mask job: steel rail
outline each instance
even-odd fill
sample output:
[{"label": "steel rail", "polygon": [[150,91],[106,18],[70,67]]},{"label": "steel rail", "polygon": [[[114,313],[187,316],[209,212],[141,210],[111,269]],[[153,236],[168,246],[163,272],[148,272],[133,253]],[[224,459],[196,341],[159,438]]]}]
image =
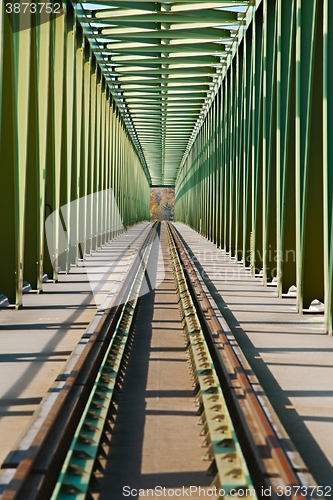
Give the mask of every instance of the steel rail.
[{"label": "steel rail", "polygon": [[[262,400],[264,393],[261,387],[259,391],[254,389],[244,368],[244,359],[240,360],[239,353],[236,354],[234,339],[230,341],[217,315],[218,308],[208,291],[203,285],[202,280],[177,232],[173,226],[169,224],[169,229],[175,244],[187,281],[189,288],[192,288],[192,298],[197,307],[197,311],[201,310],[200,321],[206,332],[205,339],[215,364],[221,363],[220,371],[227,380],[226,385],[233,388],[232,394],[234,399],[237,391],[241,390],[241,397],[246,401],[249,414],[240,416],[243,425],[248,426],[245,432],[253,449],[253,458],[263,462],[256,465],[264,477],[262,482],[263,486],[272,486],[272,498],[300,500],[305,498],[314,499],[318,497],[312,493],[310,486],[317,486],[315,482],[295,448],[289,443],[286,450],[286,434],[276,415],[272,416],[275,412],[270,405],[267,414],[257,395],[260,391]],[[263,440],[276,469],[272,472],[271,465],[266,465],[267,460],[260,456],[256,448],[254,432],[263,434]],[[289,486],[297,494],[274,496],[274,490],[279,484],[284,489]],[[284,440],[280,439],[279,435],[284,434]],[[238,411],[242,411],[238,403]],[[248,424],[250,418],[253,425]]]},{"label": "steel rail", "polygon": [[155,232],[152,232],[144,251],[140,265],[136,273],[109,346],[100,367],[91,393],[82,415],[59,476],[56,486],[50,500],[64,500],[69,497],[78,500],[85,499],[89,491],[90,481],[97,457],[104,429],[107,423],[115,396],[121,368],[130,333],[132,323],[142,283],[144,278],[148,260],[155,236]]},{"label": "steel rail", "polygon": [[[188,349],[204,441],[202,445],[207,448],[204,459],[212,461],[208,471],[214,474],[212,486],[224,491],[218,499],[243,497],[246,490],[246,497],[254,500],[263,497],[263,487],[270,488],[270,498],[287,500],[317,499],[309,487],[317,485],[281,425],[258,382],[250,372],[250,368],[195,266],[183,241],[173,226],[168,224],[168,236],[186,344]],[[107,311],[98,325],[99,336],[92,335],[95,343],[84,351],[86,357],[78,360],[61,395],[39,431],[33,444],[38,443],[37,449],[32,447],[18,468],[9,489],[5,491],[2,500],[63,500],[67,498],[85,499],[91,496],[93,473],[99,466],[100,445],[116,410],[116,389],[121,378],[135,307],[156,229],[156,223],[145,240],[143,256],[138,257],[122,293],[124,305]],[[100,335],[104,341],[98,345],[99,357],[93,352]],[[50,440],[58,438],[62,446],[50,446]],[[70,407],[69,414],[62,418],[62,411],[65,405]],[[278,487],[292,493],[277,495]],[[46,461],[45,454],[56,455]],[[81,386],[74,385],[77,379],[81,379]],[[54,438],[52,430],[58,428]]]},{"label": "steel rail", "polygon": [[[129,289],[132,290],[134,277],[143,259],[139,251],[119,292],[119,305],[112,307],[112,304],[105,309],[89,338],[83,350],[76,360],[61,389],[55,388],[59,393],[34,436],[28,450],[20,461],[8,485],[1,496],[1,500],[25,500],[42,499],[48,500],[51,496],[59,474],[86,403],[93,388],[100,366],[118,323],[123,309],[123,305],[128,298]],[[155,235],[157,225],[155,224],[150,228],[140,248],[145,248],[153,234]],[[7,468],[13,467],[9,462]]]},{"label": "steel rail", "polygon": [[212,484],[219,492],[219,499],[231,497],[235,498],[244,496],[246,490],[246,498],[258,499],[249,472],[221,387],[200,323],[189,289],[174,241],[168,225],[168,233],[170,249],[176,281],[176,285],[185,338],[187,344],[195,382],[200,415],[200,422],[203,427],[202,433],[205,437],[204,445],[208,447],[205,459],[213,461],[209,470],[215,474]]}]

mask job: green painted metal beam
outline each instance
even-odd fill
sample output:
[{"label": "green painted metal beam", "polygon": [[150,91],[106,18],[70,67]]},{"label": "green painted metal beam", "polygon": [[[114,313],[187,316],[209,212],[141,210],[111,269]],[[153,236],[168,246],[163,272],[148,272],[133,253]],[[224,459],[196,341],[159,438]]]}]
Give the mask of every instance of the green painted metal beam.
[{"label": "green painted metal beam", "polygon": [[189,12],[185,10],[176,14],[172,12],[160,12],[156,14],[138,14],[136,15],[130,14],[122,16],[122,11],[107,11],[92,13],[93,20],[103,23],[117,24],[120,22],[138,22],[146,23],[146,22],[175,24],[173,23],[209,23],[209,25],[216,24],[220,25],[224,23],[231,24],[236,24],[238,19],[238,13],[218,10],[203,10],[195,11],[195,3]]}]

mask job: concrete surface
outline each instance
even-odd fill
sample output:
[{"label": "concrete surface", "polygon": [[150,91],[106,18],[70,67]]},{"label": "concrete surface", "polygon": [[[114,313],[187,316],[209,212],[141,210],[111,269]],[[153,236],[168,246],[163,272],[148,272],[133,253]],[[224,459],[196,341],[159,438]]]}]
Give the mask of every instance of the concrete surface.
[{"label": "concrete surface", "polygon": [[0,308],[0,465],[28,424],[34,412],[56,378],[63,370],[70,355],[96,314],[97,308],[95,300],[86,271],[86,267],[99,269],[103,266],[115,262],[112,272],[105,282],[98,298],[102,300],[118,279],[127,261],[140,245],[149,223],[145,223],[137,226],[119,236],[72,269],[68,275],[59,273],[59,283],[48,282],[44,284],[44,292],[38,295],[33,293],[24,295],[23,308],[19,310]]}]

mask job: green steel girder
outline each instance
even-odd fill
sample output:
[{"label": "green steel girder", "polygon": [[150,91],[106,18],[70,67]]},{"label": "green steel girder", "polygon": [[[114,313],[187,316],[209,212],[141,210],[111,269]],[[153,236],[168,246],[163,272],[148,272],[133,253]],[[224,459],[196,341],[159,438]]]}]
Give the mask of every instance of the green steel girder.
[{"label": "green steel girder", "polygon": [[[182,75],[191,76],[191,80],[193,77],[200,76],[198,77],[204,76],[206,82],[206,77],[216,76],[216,72],[213,68],[205,67],[174,68],[168,67],[153,69],[149,68],[136,70],[132,68],[125,71],[120,68],[116,68],[111,70],[110,74],[118,76],[118,81],[122,82],[129,81],[133,81],[133,76],[135,77],[154,78],[154,82],[156,82],[155,76],[167,76],[168,80],[173,81],[172,75]],[[163,81],[157,80],[158,83],[163,83]],[[110,66],[106,65],[106,69]]]},{"label": "green steel girder", "polygon": [[179,86],[174,84],[168,88],[164,86],[160,88],[144,87],[143,85],[130,87],[128,86],[119,92],[118,88],[114,88],[115,94],[117,91],[119,101],[122,97],[127,99],[128,94],[133,100],[138,94],[141,100],[142,94],[139,93],[144,91],[143,99],[147,98],[152,99],[167,99],[171,101],[175,98],[193,99],[193,97],[206,98],[208,99],[211,95],[211,91],[209,89],[210,85],[197,85],[192,88],[189,86]]},{"label": "green steel girder", "polygon": [[331,90],[333,81],[332,65],[330,62],[333,56],[333,11],[331,2],[325,1],[324,6],[324,29],[323,33],[324,39],[324,45],[323,49],[324,63],[323,75],[324,79],[324,91],[323,95],[324,99],[323,119],[324,127],[323,135],[324,143],[323,155],[324,163],[324,253],[325,276],[325,321],[328,332],[332,332],[333,328],[333,228],[332,224],[333,218],[333,171],[332,167],[333,161],[332,138],[333,114],[333,102]]},{"label": "green steel girder", "polygon": [[333,101],[331,89],[333,84],[333,3],[329,0],[264,0],[256,2],[254,13],[233,56],[223,59],[222,84],[213,91],[214,100],[203,113],[185,153],[176,180],[176,218],[190,225],[240,261],[265,283],[276,280],[278,296],[283,296],[294,285],[297,291],[297,307],[300,312],[312,306],[315,299],[325,303],[325,328],[332,334],[333,325]]},{"label": "green steel girder", "polygon": [[[119,30],[108,28],[102,28],[100,32],[103,36],[107,35],[112,39],[128,41],[139,41],[139,43],[151,43],[150,39],[166,40],[189,39],[194,39],[193,43],[197,43],[197,40],[206,39],[213,41],[224,41],[228,43],[231,39],[229,31],[215,28],[208,29],[194,28],[186,30],[172,30],[168,29],[160,30],[144,30],[136,32],[129,31],[127,35],[124,29]],[[149,41],[145,42],[147,38]]]},{"label": "green steel girder", "polygon": [[[64,14],[38,26],[13,33],[7,16],[1,11],[1,115],[0,147],[1,169],[0,200],[1,206],[0,235],[3,242],[1,254],[6,265],[0,269],[0,291],[14,304],[21,306],[23,276],[38,291],[42,291],[42,273],[46,271],[50,279],[57,280],[57,265],[66,271],[82,257],[89,254],[119,232],[112,224],[108,202],[103,199],[90,210],[83,206],[83,228],[75,229],[79,214],[75,206],[64,222],[74,242],[60,256],[57,246],[50,258],[45,250],[44,233],[44,215],[89,194],[113,188],[125,227],[148,217],[149,185],[177,184],[176,216],[197,229],[263,278],[264,283],[276,278],[278,295],[286,293],[291,285],[297,285],[298,309],[308,308],[314,298],[325,302],[327,330],[332,331],[333,299],[333,168],[332,164],[333,102],[332,98],[333,12],[331,0],[285,0],[173,2],[159,3],[154,1],[72,2],[65,0]],[[59,242],[59,221],[54,227],[54,239]]]},{"label": "green steel girder", "polygon": [[[91,194],[113,189],[124,227],[149,218],[149,186],[151,182],[141,147],[125,126],[126,117],[121,114],[77,16],[76,8],[68,0],[63,5],[64,15],[51,18],[43,13],[36,25],[13,32],[9,17],[2,8],[0,15],[1,34],[0,67],[0,89],[1,93],[0,134],[1,179],[0,186],[0,220],[1,254],[4,264],[0,270],[0,294],[6,296],[10,304],[21,307],[23,279],[27,280],[35,291],[42,292],[43,272],[56,282],[59,267],[68,273],[73,265],[123,230],[107,198],[102,196],[98,205],[88,208],[86,201],[78,211],[78,199]],[[47,249],[45,234],[45,219],[54,211],[52,235],[55,244],[49,253]],[[57,212],[63,206],[69,207],[60,222]],[[62,228],[67,230],[67,239],[59,234]],[[12,22],[21,23],[20,13]]]},{"label": "green steel girder", "polygon": [[[323,85],[323,41],[323,15],[322,2],[318,0],[313,0],[309,2],[298,0],[296,4],[296,60],[300,62],[296,66],[296,140],[296,203],[296,250],[299,257],[297,261],[296,271],[298,291],[298,309],[308,308],[314,298],[324,301],[324,263],[321,257],[324,253],[323,244],[323,224],[317,222],[313,214],[317,207],[323,205],[323,190],[322,186],[323,170],[323,149],[317,146],[323,143],[323,128],[317,125],[323,121],[322,93]],[[320,255],[318,259],[314,260],[313,255]],[[309,44],[309,32],[312,36]]]},{"label": "green steel girder", "polygon": [[287,293],[290,287],[296,283],[296,261],[291,259],[286,260],[281,258],[290,248],[294,249],[296,244],[295,235],[296,220],[288,217],[288,213],[295,213],[295,198],[293,194],[295,190],[295,163],[294,159],[295,141],[295,129],[292,125],[295,119],[295,97],[293,93],[295,86],[295,18],[295,0],[289,0],[285,3],[278,2],[277,25],[277,35],[278,39],[277,48],[279,55],[277,62],[277,126],[281,131],[277,139],[277,217],[277,246],[282,249],[277,260],[277,271],[278,291],[279,295]]},{"label": "green steel girder", "polygon": [[217,56],[198,55],[200,56],[174,57],[166,59],[165,57],[157,58],[145,59],[142,63],[140,59],[129,59],[116,61],[116,57],[113,57],[108,64],[110,67],[114,67],[116,71],[127,71],[127,68],[132,66],[148,68],[155,68],[155,66],[160,67],[160,65],[166,65],[174,67],[179,65],[182,66],[185,62],[188,66],[190,63],[192,67],[221,67],[220,58]]},{"label": "green steel girder", "polygon": [[[180,43],[169,44],[155,43],[151,40],[149,42],[145,42],[141,39],[136,43],[115,43],[110,44],[109,40],[99,35],[91,38],[97,39],[98,43],[106,43],[106,49],[111,49],[112,52],[116,54],[126,54],[142,56],[151,56],[155,53],[166,55],[174,53],[183,53],[206,54],[206,55],[217,54],[221,55],[225,54],[225,46],[230,44],[231,38],[224,41],[219,39],[218,41],[208,38],[205,42],[201,41],[201,42],[196,41],[194,34],[191,39],[187,39],[186,44]],[[157,40],[162,40],[161,37]],[[214,41],[219,43],[213,43]]]},{"label": "green steel girder", "polygon": [[176,14],[172,12],[160,12],[156,14],[142,14],[132,15],[134,14],[122,15],[122,10],[97,12],[97,14],[92,13],[92,17],[100,23],[115,24],[125,22],[132,26],[132,22],[136,22],[135,26],[148,22],[154,23],[155,26],[161,23],[166,23],[172,25],[176,23],[180,23],[184,24],[189,23],[195,23],[204,24],[209,23],[209,26],[216,24],[219,26],[226,22],[228,25],[237,23],[237,13],[224,11],[210,10],[203,10],[195,11],[195,4],[189,12],[185,10]]},{"label": "green steel girder", "polygon": [[181,77],[156,78],[150,78],[146,77],[142,79],[126,79],[129,77],[120,77],[118,80],[122,87],[137,85],[153,86],[157,87],[161,84],[166,84],[166,80],[168,80],[168,84],[171,85],[174,83],[180,84],[184,84],[185,87],[194,87],[197,85],[204,85],[209,88],[210,81],[206,81],[213,76],[209,74],[209,77],[205,77],[195,76],[190,75],[189,77],[179,78]]}]

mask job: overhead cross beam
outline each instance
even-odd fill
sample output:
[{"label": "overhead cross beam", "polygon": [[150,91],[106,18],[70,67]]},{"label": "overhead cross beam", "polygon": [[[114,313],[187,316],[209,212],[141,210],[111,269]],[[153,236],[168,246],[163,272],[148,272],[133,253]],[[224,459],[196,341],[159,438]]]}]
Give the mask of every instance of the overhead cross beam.
[{"label": "overhead cross beam", "polygon": [[108,84],[137,147],[141,157],[148,167],[153,185],[173,185],[179,168],[189,149],[214,96],[224,70],[229,63],[232,48],[240,37],[240,33],[253,3],[245,0],[195,1],[184,0],[163,2],[131,0],[98,1],[74,3],[79,20],[84,29]]}]

